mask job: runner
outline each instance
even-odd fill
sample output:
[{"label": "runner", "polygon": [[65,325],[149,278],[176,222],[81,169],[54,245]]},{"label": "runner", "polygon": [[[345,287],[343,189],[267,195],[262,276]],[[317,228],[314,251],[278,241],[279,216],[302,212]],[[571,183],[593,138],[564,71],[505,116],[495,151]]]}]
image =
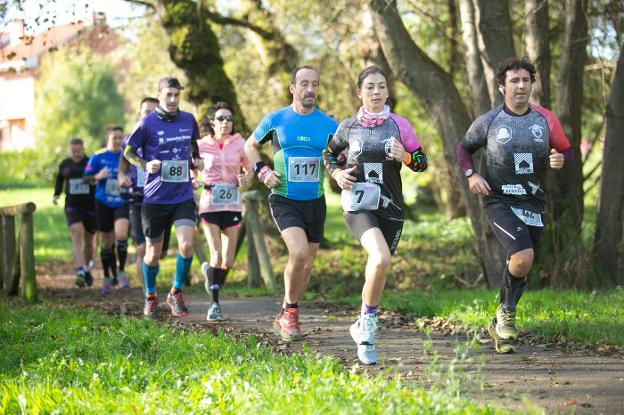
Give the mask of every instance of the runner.
[{"label": "runner", "polygon": [[[119,126],[108,126],[106,132],[107,146],[97,151],[91,157],[84,171],[84,181],[91,183],[97,183],[95,195],[97,222],[101,240],[101,258],[104,275],[104,281],[101,289],[102,293],[107,294],[111,292],[113,286],[119,285],[121,289],[129,286],[129,282],[125,272],[125,265],[127,254],[127,243],[129,223],[128,205],[125,200],[121,198],[117,177],[118,165],[123,137],[123,129]],[[113,243],[116,239],[116,254]]]},{"label": "runner", "polygon": [[[375,331],[377,326],[377,314],[392,256],[399,242],[404,220],[402,186],[400,172],[403,163],[416,173],[427,169],[427,159],[408,121],[391,112],[386,102],[388,98],[387,75],[378,66],[370,66],[362,71],[358,77],[357,94],[363,103],[356,115],[343,121],[324,153],[324,160],[328,173],[335,179],[342,190],[341,201],[346,224],[350,231],[360,242],[368,254],[362,298],[361,316],[350,328],[350,333],[357,346],[358,359],[365,364],[376,364],[377,358]],[[348,148],[345,169],[339,160],[340,154]]]},{"label": "runner", "polygon": [[[556,116],[547,109],[528,103],[536,71],[534,65],[526,59],[509,58],[498,67],[495,79],[500,92],[504,95],[504,104],[493,109],[475,120],[457,147],[457,159],[468,180],[471,192],[483,197],[483,203],[490,227],[507,252],[507,259],[503,274],[499,304],[496,315],[487,328],[495,343],[496,351],[500,353],[514,352],[517,344],[516,307],[526,285],[527,275],[532,265],[539,243],[545,220],[545,176],[547,167],[560,169],[570,162],[572,155],[571,147]],[[484,147],[487,166],[483,177],[477,173],[471,154]]]},{"label": "runner", "polygon": [[[145,252],[145,238],[142,227],[141,211],[143,202],[143,188],[145,180],[145,173],[143,169],[138,169],[127,161],[122,154],[119,161],[119,172],[118,176],[121,189],[122,187],[130,190],[126,193],[122,193],[122,197],[128,197],[130,201],[129,213],[130,219],[130,227],[137,254],[136,264],[139,280],[144,291],[145,288],[142,263]],[[157,98],[147,97],[142,100],[137,115],[139,121],[154,111],[158,104]],[[166,226],[164,235],[163,254],[166,254],[167,249],[170,236],[171,226]],[[129,136],[127,136],[121,149],[124,150],[126,146]],[[165,255],[161,255],[161,260],[164,256]]]},{"label": "runner", "polygon": [[83,173],[87,164],[83,140],[79,138],[71,138],[69,145],[69,156],[60,163],[55,185],[53,204],[57,205],[60,194],[64,189],[65,195],[65,214],[72,240],[72,256],[76,271],[75,284],[80,287],[93,285],[93,278],[90,272],[90,266],[93,262],[96,246],[96,238],[97,224],[95,210],[95,186],[91,186],[83,182]]},{"label": "runner", "polygon": [[[199,205],[199,214],[210,251],[210,262],[203,262],[201,269],[206,281],[206,290],[211,296],[212,302],[207,314],[207,320],[222,320],[223,316],[219,303],[219,289],[223,286],[227,274],[233,263],[237,238],[242,217],[240,186],[247,186],[252,170],[244,150],[245,141],[240,135],[234,133],[234,109],[225,102],[218,102],[212,109],[209,115],[209,134],[199,141],[199,152],[204,161],[204,169],[202,173],[202,182],[204,186]],[[241,167],[246,173],[241,175]]]},{"label": "runner", "polygon": [[[315,107],[319,85],[319,75],[313,67],[303,66],[292,71],[289,88],[293,98],[292,104],[265,116],[245,144],[245,150],[260,181],[273,190],[268,199],[273,218],[288,250],[289,258],[284,271],[285,296],[282,304],[283,308],[276,317],[273,328],[286,341],[302,339],[299,323],[299,303],[309,282],[312,265],[323,234],[326,209],[323,188],[324,170],[320,167],[322,151],[335,131],[337,123]],[[269,141],[273,144],[275,171],[260,160],[259,147]]]},{"label": "runner", "polygon": [[[167,302],[174,316],[185,316],[189,313],[182,295],[182,287],[191,266],[193,254],[193,237],[196,216],[192,182],[189,169],[203,169],[203,163],[199,155],[197,144],[199,136],[198,126],[192,114],[179,110],[180,93],[183,88],[177,79],[172,77],[165,77],[160,80],[158,86],[158,105],[155,111],[139,121],[129,138],[124,154],[130,163],[146,171],[142,216],[143,229],[146,239],[146,251],[143,263],[143,271],[146,289],[145,316],[153,319],[157,318],[157,306],[156,279],[159,269],[159,263],[163,242],[163,235],[168,224],[173,223],[178,241],[178,253],[176,261],[176,269],[173,285],[167,297]],[[143,159],[137,153],[138,149],[143,153]]]}]

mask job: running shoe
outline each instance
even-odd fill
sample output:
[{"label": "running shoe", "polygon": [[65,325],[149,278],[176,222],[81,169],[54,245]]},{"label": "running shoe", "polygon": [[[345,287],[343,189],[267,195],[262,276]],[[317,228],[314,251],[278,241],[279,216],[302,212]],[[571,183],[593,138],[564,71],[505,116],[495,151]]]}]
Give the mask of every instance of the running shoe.
[{"label": "running shoe", "polygon": [[299,308],[287,308],[276,315],[273,327],[274,332],[280,336],[282,340],[289,342],[290,341],[298,341],[302,340],[302,335],[299,324]]},{"label": "running shoe", "polygon": [[495,348],[498,353],[509,353],[514,352],[517,344],[517,329],[515,323],[516,315],[515,311],[506,311],[502,304],[498,306],[496,315],[487,328],[490,335],[495,343]]},{"label": "running shoe", "polygon": [[123,272],[123,271],[119,273],[119,288],[130,288],[130,282],[125,272]]},{"label": "running shoe", "polygon": [[88,270],[84,272],[84,281],[87,287],[91,287],[92,286],[94,281],[93,277],[89,271]]},{"label": "running shoe", "polygon": [[118,286],[119,284],[119,280],[117,276],[114,276],[111,281],[111,285],[114,287]]},{"label": "running shoe", "polygon": [[211,294],[210,284],[207,273],[208,275],[209,263],[204,261],[201,265],[201,272],[205,279],[204,285],[205,289],[208,294]]},{"label": "running shoe", "polygon": [[212,303],[208,311],[207,316],[207,320],[210,321],[218,321],[223,320],[223,318],[221,310],[219,303]]},{"label": "running shoe", "polygon": [[158,303],[157,296],[156,294],[152,295],[148,295],[145,299],[144,308],[144,316],[147,318],[154,320],[157,318]]},{"label": "running shoe", "polygon": [[172,315],[178,317],[183,317],[188,315],[188,309],[185,304],[181,291],[178,291],[174,294],[169,291],[166,302],[170,307]]},{"label": "running shoe", "polygon": [[84,271],[81,270],[76,272],[75,281],[75,285],[79,287],[84,287],[86,284]]},{"label": "running shoe", "polygon": [[355,323],[350,326],[350,335],[357,345],[357,352],[359,360],[366,365],[371,365],[376,364],[378,356],[377,356],[375,332],[377,328],[377,316],[374,314],[366,314],[360,316]]},{"label": "running shoe", "polygon": [[95,263],[94,259],[93,259],[89,260],[89,261],[87,265],[87,267],[89,271],[95,267]]},{"label": "running shoe", "polygon": [[112,283],[113,279],[109,278],[105,278],[103,282],[103,284],[101,288],[101,292],[104,294],[110,294],[112,291]]}]

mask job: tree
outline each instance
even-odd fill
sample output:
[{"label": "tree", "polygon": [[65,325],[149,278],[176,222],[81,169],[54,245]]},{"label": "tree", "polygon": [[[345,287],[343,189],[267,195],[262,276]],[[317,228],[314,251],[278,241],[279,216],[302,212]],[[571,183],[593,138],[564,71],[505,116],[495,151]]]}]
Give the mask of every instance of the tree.
[{"label": "tree", "polygon": [[624,43],[621,48],[606,113],[607,122],[601,183],[601,189],[593,252],[596,266],[604,279],[613,284],[624,284],[624,170],[622,162],[624,158],[624,137],[622,133],[624,129]]},{"label": "tree", "polygon": [[536,82],[533,87],[532,96],[533,101],[546,108],[550,108],[550,80],[551,58],[549,41],[550,41],[548,2],[547,0],[525,0],[525,11],[526,21],[525,44],[527,56],[536,65],[537,71]]}]

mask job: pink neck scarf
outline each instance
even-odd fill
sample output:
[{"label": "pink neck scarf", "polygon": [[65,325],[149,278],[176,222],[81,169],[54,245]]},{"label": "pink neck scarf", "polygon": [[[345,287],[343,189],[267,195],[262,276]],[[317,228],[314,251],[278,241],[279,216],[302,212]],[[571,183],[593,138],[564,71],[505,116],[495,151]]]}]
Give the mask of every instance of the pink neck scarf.
[{"label": "pink neck scarf", "polygon": [[358,120],[361,125],[368,128],[377,126],[382,124],[385,120],[389,118],[390,114],[390,108],[388,105],[384,105],[384,109],[379,113],[375,113],[369,112],[362,106],[360,108],[357,115]]}]

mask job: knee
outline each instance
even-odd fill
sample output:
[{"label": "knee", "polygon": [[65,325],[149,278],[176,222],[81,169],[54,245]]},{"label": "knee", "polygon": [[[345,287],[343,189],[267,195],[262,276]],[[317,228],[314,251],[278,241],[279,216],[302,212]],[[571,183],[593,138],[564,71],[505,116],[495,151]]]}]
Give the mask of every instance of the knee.
[{"label": "knee", "polygon": [[187,258],[191,256],[193,252],[193,249],[192,240],[185,240],[180,243],[178,248],[179,252],[183,257]]},{"label": "knee", "polygon": [[372,254],[369,258],[369,260],[376,269],[381,272],[387,272],[390,267],[391,261],[391,256],[389,252],[377,252],[379,253]]},{"label": "knee", "polygon": [[533,263],[534,257],[534,252],[532,249],[528,249],[519,252],[511,256],[509,267],[513,275],[520,277],[524,277],[529,271]]},{"label": "knee", "polygon": [[293,263],[303,267],[305,266],[308,259],[308,254],[307,249],[306,247],[303,247],[289,251],[289,260]]}]

